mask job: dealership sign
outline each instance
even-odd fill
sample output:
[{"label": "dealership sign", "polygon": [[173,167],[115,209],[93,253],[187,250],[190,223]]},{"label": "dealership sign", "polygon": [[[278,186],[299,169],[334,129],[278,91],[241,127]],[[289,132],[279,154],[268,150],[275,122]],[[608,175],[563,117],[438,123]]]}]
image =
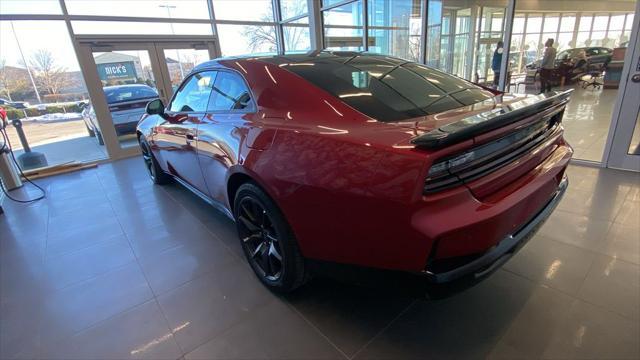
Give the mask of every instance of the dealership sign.
[{"label": "dealership sign", "polygon": [[137,78],[134,62],[119,62],[117,63],[111,63],[97,64],[98,73],[101,80],[114,80],[133,79]]}]

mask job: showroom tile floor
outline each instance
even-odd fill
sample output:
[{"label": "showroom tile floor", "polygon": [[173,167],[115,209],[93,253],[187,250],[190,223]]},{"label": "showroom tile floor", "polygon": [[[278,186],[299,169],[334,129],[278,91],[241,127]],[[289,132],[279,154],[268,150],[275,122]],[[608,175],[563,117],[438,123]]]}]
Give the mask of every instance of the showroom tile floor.
[{"label": "showroom tile floor", "polygon": [[574,91],[568,104],[563,118],[563,122],[565,126],[565,137],[574,148],[574,158],[579,159],[600,162],[603,156],[606,141],[610,126],[613,109],[616,99],[618,93],[618,89],[583,89],[577,85],[572,85]]},{"label": "showroom tile floor", "polygon": [[277,296],[264,289],[241,256],[232,222],[179,186],[153,187],[147,178],[141,160],[134,158],[101,165],[97,168],[40,180],[49,192],[46,200],[26,206],[5,202],[6,214],[0,217],[0,358],[114,359],[135,358],[159,359],[262,358],[366,359],[483,358],[640,358],[640,174],[576,166],[569,167],[570,185],[566,198],[537,236],[502,269],[477,286],[446,299],[430,300],[382,286],[360,286],[323,277],[312,281],[291,296]]},{"label": "showroom tile floor", "polygon": [[[559,91],[569,89],[574,89],[570,101],[567,105],[563,119],[563,123],[565,127],[565,137],[574,149],[574,158],[584,160],[598,162],[602,160],[606,141],[610,127],[613,109],[618,93],[618,89],[592,89],[594,88],[583,89],[580,84],[572,84],[562,88],[560,87],[553,89]],[[521,86],[518,91],[537,95],[538,90],[531,87],[525,89]],[[517,90],[512,87],[511,91]]]}]

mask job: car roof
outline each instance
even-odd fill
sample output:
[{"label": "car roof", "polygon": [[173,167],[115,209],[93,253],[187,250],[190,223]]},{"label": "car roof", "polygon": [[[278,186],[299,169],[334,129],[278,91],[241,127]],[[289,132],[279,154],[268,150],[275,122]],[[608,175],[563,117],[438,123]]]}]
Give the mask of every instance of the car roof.
[{"label": "car roof", "polygon": [[206,69],[220,67],[224,67],[224,62],[229,61],[261,61],[278,65],[288,63],[316,63],[320,61],[332,61],[345,63],[357,57],[372,63],[385,64],[392,64],[399,65],[410,61],[390,56],[366,52],[346,51],[329,51],[324,50],[320,51],[311,51],[304,53],[300,53],[281,55],[248,55],[217,58],[197,65],[193,70],[194,72]]}]

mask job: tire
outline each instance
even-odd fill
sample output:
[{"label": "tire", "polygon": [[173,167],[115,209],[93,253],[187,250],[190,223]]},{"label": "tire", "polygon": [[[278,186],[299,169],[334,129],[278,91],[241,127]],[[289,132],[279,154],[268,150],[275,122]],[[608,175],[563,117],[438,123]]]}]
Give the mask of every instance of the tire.
[{"label": "tire", "polygon": [[261,189],[253,183],[249,182],[240,186],[236,193],[234,203],[234,216],[243,251],[250,265],[261,282],[272,291],[279,293],[288,293],[303,285],[309,277],[305,267],[305,261],[299,250],[297,242],[284,216],[271,198]]},{"label": "tire", "polygon": [[99,145],[103,146],[105,145],[103,137],[100,131],[97,131],[96,133],[96,137],[98,141]]},{"label": "tire", "polygon": [[168,174],[162,170],[150,149],[150,147],[144,136],[139,137],[139,143],[143,157],[143,160],[147,169],[150,178],[153,183],[157,185],[164,185],[173,182],[173,178]]},{"label": "tire", "polygon": [[85,123],[85,128],[86,126],[87,132],[89,137],[96,137],[96,134],[94,130],[92,129]]}]

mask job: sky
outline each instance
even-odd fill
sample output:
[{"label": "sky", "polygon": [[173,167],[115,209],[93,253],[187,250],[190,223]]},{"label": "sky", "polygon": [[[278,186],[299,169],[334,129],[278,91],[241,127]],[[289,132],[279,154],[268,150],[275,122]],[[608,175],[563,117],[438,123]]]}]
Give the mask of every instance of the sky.
[{"label": "sky", "polygon": [[[184,18],[209,19],[208,8],[205,0],[139,0],[135,1],[125,0],[65,0],[69,14],[79,15],[136,16],[145,17]],[[26,58],[38,49],[47,49],[52,52],[59,65],[71,71],[78,71],[79,67],[65,23],[59,21],[13,21],[16,34]],[[74,31],[78,34],[178,34],[203,35],[212,34],[211,26],[207,24],[186,24],[174,23],[173,30],[168,23],[100,22],[82,21],[73,23]],[[229,20],[246,20],[261,21],[270,10],[269,4],[270,0],[213,0],[217,18]],[[25,13],[38,14],[62,14],[57,0],[0,0],[0,13],[5,14]],[[246,53],[248,45],[242,34],[245,26],[228,25],[220,27],[221,43],[224,55],[234,55]],[[20,66],[21,59],[10,22],[0,20],[0,59],[5,59],[7,65]],[[169,6],[170,15],[165,6]]]}]

